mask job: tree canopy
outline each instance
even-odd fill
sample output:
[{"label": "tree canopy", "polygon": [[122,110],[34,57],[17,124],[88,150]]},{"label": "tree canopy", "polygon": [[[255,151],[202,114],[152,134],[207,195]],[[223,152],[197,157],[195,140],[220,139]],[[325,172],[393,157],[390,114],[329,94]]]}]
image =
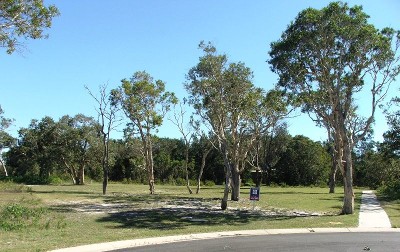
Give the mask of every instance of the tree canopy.
[{"label": "tree canopy", "polygon": [[154,195],[154,174],[152,132],[158,128],[162,123],[166,112],[169,110],[171,105],[177,102],[174,94],[165,91],[165,83],[160,80],[154,80],[146,71],[137,71],[129,80],[125,79],[121,81],[121,85],[119,88],[112,90],[111,98],[115,106],[121,106],[126,116],[130,120],[127,131],[132,134],[138,134],[142,143],[142,152],[145,160],[145,164],[148,175],[148,181],[150,189],[150,193]]},{"label": "tree canopy", "polygon": [[255,87],[252,81],[253,75],[252,71],[241,62],[228,62],[227,54],[218,54],[216,48],[210,43],[201,42],[199,48],[205,53],[199,60],[198,64],[191,69],[186,77],[188,81],[185,85],[186,89],[190,95],[190,101],[203,124],[210,130],[217,140],[219,149],[224,160],[226,177],[224,195],[221,205],[222,210],[227,208],[228,190],[232,189],[231,200],[239,200],[241,180],[241,176],[247,164],[249,153],[253,148],[259,136],[285,114],[286,110],[285,103],[281,101],[279,93],[273,90],[266,94],[261,88]]},{"label": "tree canopy", "polygon": [[49,36],[43,32],[44,30],[51,27],[53,18],[60,14],[58,9],[53,5],[45,6],[42,0],[2,0],[0,3],[0,47],[6,48],[8,54],[12,53],[22,45],[21,39],[35,39],[46,38]]}]

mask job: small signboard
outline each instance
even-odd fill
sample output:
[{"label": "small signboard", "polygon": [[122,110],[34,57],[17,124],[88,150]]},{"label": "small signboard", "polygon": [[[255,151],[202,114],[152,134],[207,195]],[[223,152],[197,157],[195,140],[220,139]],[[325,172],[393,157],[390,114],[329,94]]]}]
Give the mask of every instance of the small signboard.
[{"label": "small signboard", "polygon": [[255,201],[259,201],[260,190],[261,189],[257,187],[254,187],[250,188],[250,200]]}]

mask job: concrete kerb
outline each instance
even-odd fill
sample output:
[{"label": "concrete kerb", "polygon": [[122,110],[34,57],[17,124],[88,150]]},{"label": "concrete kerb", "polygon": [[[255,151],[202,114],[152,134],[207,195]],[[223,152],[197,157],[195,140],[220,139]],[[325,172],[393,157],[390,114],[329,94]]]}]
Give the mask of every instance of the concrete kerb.
[{"label": "concrete kerb", "polygon": [[390,228],[303,228],[301,229],[273,229],[251,230],[234,231],[210,233],[206,233],[183,235],[160,237],[137,239],[103,243],[88,245],[53,250],[50,252],[71,252],[75,251],[86,252],[94,252],[107,251],[153,245],[198,240],[214,239],[230,237],[243,236],[269,235],[286,234],[313,233],[338,233],[349,232],[347,233],[356,232],[400,232],[400,229]]}]

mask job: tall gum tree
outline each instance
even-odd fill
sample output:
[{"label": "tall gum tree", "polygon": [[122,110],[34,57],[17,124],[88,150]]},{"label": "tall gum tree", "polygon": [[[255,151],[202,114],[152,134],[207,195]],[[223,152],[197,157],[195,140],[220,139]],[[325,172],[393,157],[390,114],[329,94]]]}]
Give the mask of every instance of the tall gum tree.
[{"label": "tall gum tree", "polygon": [[46,38],[49,36],[43,32],[44,30],[51,27],[52,23],[52,19],[60,14],[58,9],[53,4],[46,7],[43,3],[43,0],[0,0],[0,47],[6,48],[7,53],[10,54],[19,49],[24,44],[20,40]]},{"label": "tall gum tree", "polygon": [[[344,180],[344,194],[342,214],[352,214],[354,210],[353,175],[352,151],[357,142],[368,133],[374,120],[375,109],[383,100],[391,83],[399,73],[399,33],[390,28],[385,28],[380,31],[368,22],[369,16],[364,13],[361,6],[349,7],[346,3],[334,2],[320,10],[309,8],[299,13],[296,18],[283,33],[279,40],[271,44],[270,58],[271,70],[279,75],[278,86],[294,99],[294,103],[302,107],[303,111],[314,114],[316,120],[322,125],[329,129],[334,142],[336,164],[342,172]],[[356,103],[356,94],[365,89],[370,91],[370,111],[365,119],[358,112],[358,107]],[[363,109],[369,106],[363,103]]]},{"label": "tall gum tree", "polygon": [[164,116],[172,104],[176,104],[177,100],[174,94],[165,91],[165,83],[160,80],[154,80],[146,71],[138,71],[129,79],[122,79],[120,87],[111,91],[112,103],[115,105],[120,105],[126,116],[130,120],[130,124],[128,125],[130,128],[129,132],[139,135],[142,145],[142,151],[145,162],[146,172],[147,170],[150,194],[155,194],[154,183],[155,185],[154,176],[153,151],[152,136],[152,132],[156,130],[162,124]]},{"label": "tall gum tree", "polygon": [[[226,54],[217,54],[216,49],[212,44],[201,42],[199,46],[203,51],[204,55],[199,59],[199,63],[189,71],[185,87],[190,95],[190,102],[201,119],[203,124],[212,132],[216,139],[218,148],[222,155],[224,161],[225,175],[225,185],[224,194],[221,204],[221,209],[226,209],[230,190],[231,192],[231,200],[238,201],[240,196],[241,174],[245,169],[249,152],[254,144],[260,133],[264,131],[269,125],[265,115],[271,111],[267,106],[269,100],[279,97],[273,94],[269,95],[265,95],[262,89],[255,87],[252,82],[253,75],[250,69],[242,63],[229,63]],[[277,108],[279,103],[274,104]]]}]

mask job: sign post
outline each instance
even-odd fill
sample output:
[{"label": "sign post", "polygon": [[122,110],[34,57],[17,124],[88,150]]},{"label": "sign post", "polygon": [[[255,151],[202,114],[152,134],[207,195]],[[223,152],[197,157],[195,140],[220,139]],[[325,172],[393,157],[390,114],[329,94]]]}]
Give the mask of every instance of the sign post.
[{"label": "sign post", "polygon": [[253,203],[253,212],[255,207],[255,202],[258,201],[259,201],[260,192],[260,188],[258,187],[253,187],[251,188],[250,189],[250,199]]}]

